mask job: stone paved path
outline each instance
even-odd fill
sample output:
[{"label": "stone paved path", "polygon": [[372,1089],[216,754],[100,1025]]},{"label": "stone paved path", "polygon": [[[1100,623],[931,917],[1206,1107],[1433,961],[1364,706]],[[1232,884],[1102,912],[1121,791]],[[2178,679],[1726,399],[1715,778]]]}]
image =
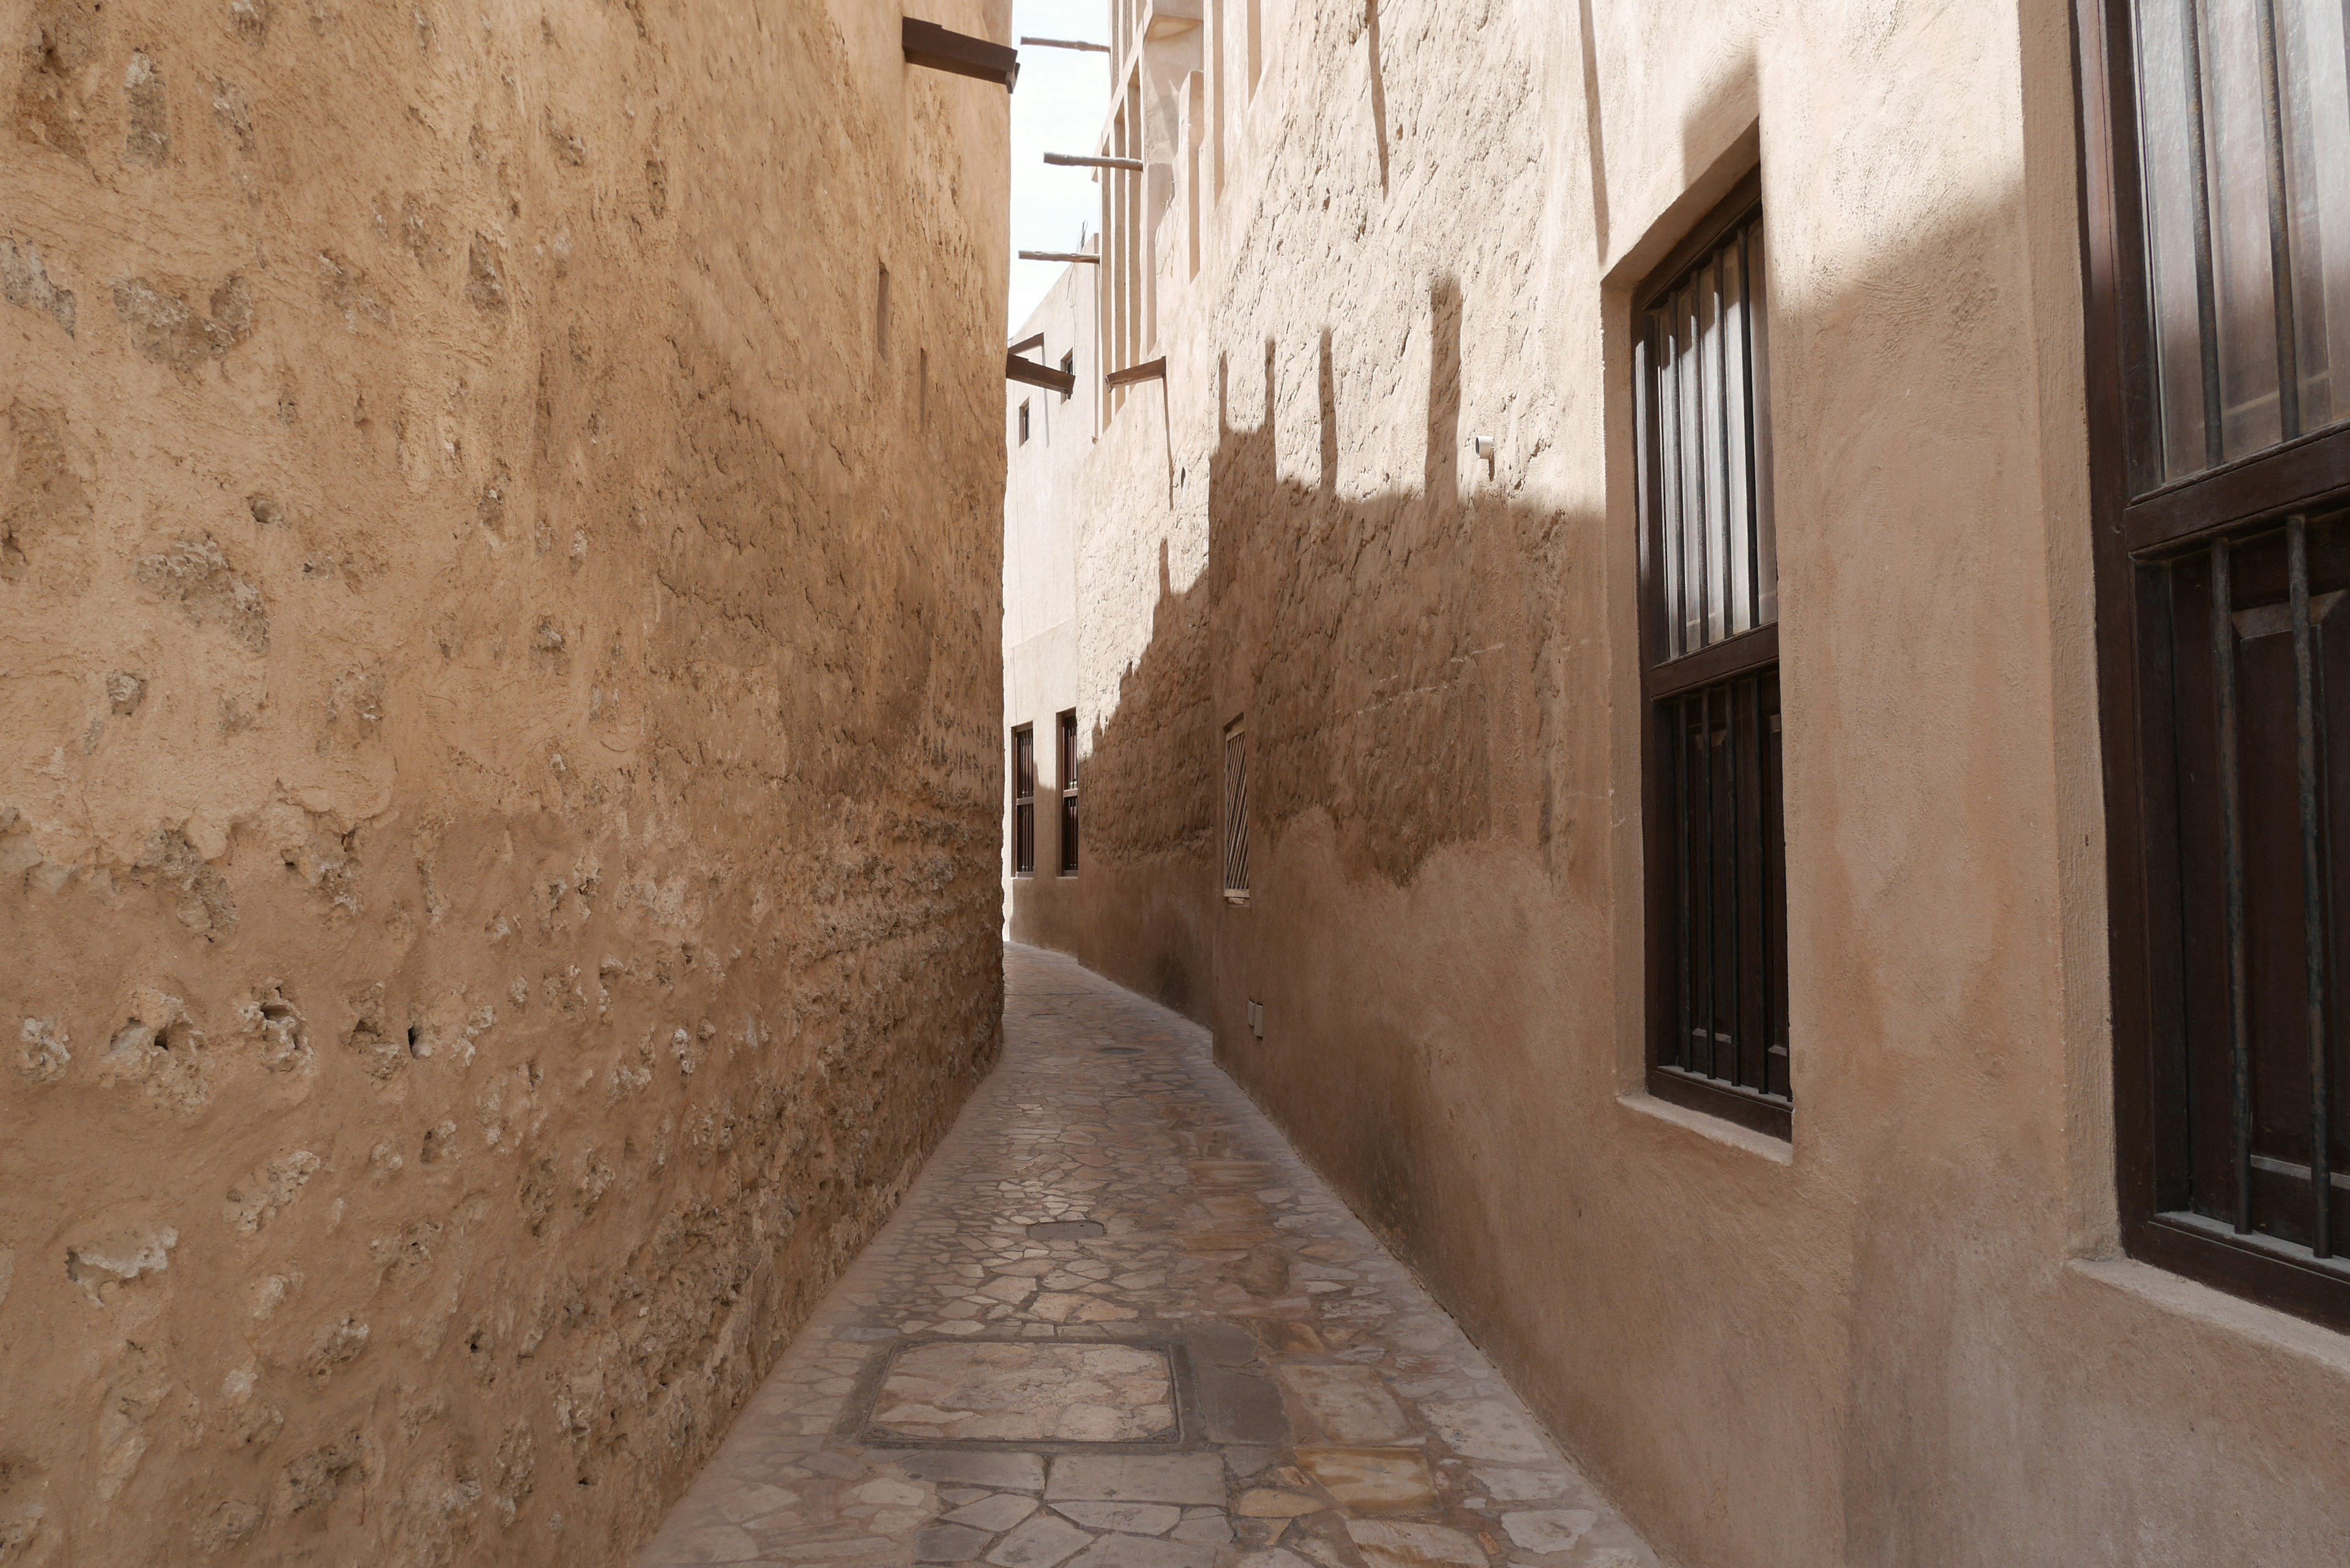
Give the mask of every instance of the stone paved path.
[{"label": "stone paved path", "polygon": [[885,1230],[816,1314],[639,1561],[640,1568],[728,1562],[849,1568],[964,1563],[1004,1568],[1652,1568],[1658,1559],[1559,1454],[1482,1357],[1211,1062],[1204,1031],[1054,954],[1007,948],[1006,1052]]}]

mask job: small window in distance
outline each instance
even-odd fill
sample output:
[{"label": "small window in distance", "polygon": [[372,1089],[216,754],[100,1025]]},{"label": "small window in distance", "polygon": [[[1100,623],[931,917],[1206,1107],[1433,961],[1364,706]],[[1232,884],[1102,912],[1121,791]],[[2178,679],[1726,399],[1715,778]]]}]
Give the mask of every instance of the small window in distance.
[{"label": "small window in distance", "polygon": [[1025,444],[1030,441],[1031,428],[1031,408],[1029,400],[1024,400],[1018,408],[1017,423],[1017,437],[1019,444]]},{"label": "small window in distance", "polygon": [[1229,903],[1246,904],[1250,898],[1246,760],[1243,725],[1237,720],[1225,730],[1223,738],[1224,811],[1223,897]]},{"label": "small window in distance", "polygon": [[878,355],[886,359],[889,352],[890,323],[890,281],[889,270],[886,265],[879,266],[877,291],[876,343]]},{"label": "small window in distance", "polygon": [[1772,499],[1763,213],[1755,175],[1711,214],[1635,295],[1633,334],[1647,740],[1644,753],[1650,1093],[1784,1138],[1791,1127],[1777,583]]},{"label": "small window in distance", "polygon": [[[1076,357],[1073,349],[1062,357],[1060,367],[1062,372],[1074,378],[1076,369]],[[1060,395],[1063,401],[1068,400],[1073,394],[1072,391],[1063,391]]]},{"label": "small window in distance", "polygon": [[1035,868],[1035,798],[1036,777],[1033,727],[1024,724],[1013,731],[1014,818],[1013,848],[1014,876],[1033,876]]},{"label": "small window in distance", "polygon": [[1059,874],[1073,877],[1078,870],[1078,812],[1077,791],[1078,766],[1076,714],[1074,709],[1058,715],[1058,757],[1061,794]]}]

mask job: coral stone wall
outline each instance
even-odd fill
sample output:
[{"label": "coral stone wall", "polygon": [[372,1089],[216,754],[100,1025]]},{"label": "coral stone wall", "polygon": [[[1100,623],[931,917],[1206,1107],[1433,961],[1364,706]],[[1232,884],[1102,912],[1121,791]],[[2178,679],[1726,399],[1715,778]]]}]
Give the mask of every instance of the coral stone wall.
[{"label": "coral stone wall", "polygon": [[[0,0],[0,1562],[615,1563],[651,1526],[814,1298],[882,1217],[996,1050],[1004,93],[903,66],[894,5],[302,0]],[[937,21],[1003,38],[1009,0],[937,0]]]}]

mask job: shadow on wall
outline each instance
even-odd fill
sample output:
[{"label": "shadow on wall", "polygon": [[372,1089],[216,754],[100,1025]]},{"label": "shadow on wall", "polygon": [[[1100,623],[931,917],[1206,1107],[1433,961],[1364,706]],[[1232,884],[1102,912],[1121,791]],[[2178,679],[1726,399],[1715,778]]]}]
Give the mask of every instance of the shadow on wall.
[{"label": "shadow on wall", "polygon": [[[1319,475],[1309,484],[1279,474],[1277,345],[1264,344],[1265,413],[1252,429],[1232,423],[1227,363],[1218,365],[1218,442],[1210,465],[1208,570],[1185,590],[1172,589],[1164,550],[1149,647],[1124,676],[1110,721],[1094,729],[1083,779],[1082,876],[1053,877],[1058,820],[1049,784],[1040,778],[1036,878],[1014,885],[1013,936],[1059,950],[1232,1036],[1219,1007],[1341,925],[1308,913],[1303,887],[1284,877],[1284,841],[1295,828],[1331,837],[1348,888],[1405,888],[1437,851],[1503,835],[1536,853],[1551,876],[1597,869],[1608,849],[1604,803],[1578,816],[1556,776],[1605,779],[1610,758],[1605,714],[1566,733],[1560,652],[1602,614],[1596,522],[1509,501],[1461,429],[1463,293],[1450,275],[1430,286],[1427,443],[1419,486],[1353,498],[1340,494],[1339,370],[1330,328],[1317,345]],[[1419,1115],[1434,1100],[1426,1054],[1401,1017],[1391,1025],[1349,1021],[1354,1070],[1334,1080],[1305,1054],[1257,1056],[1246,1075],[1253,1089],[1283,1107],[1315,1107],[1294,1133],[1370,1202],[1373,1222],[1406,1239],[1462,1221],[1409,1174],[1440,1162]],[[1222,732],[1236,719],[1245,726],[1253,891],[1248,908],[1222,900]]]},{"label": "shadow on wall", "polygon": [[1150,639],[1143,654],[1121,677],[1114,719],[1091,732],[1082,775],[1082,857],[1079,876],[1059,877],[1059,814],[1050,741],[1040,741],[1035,877],[1013,882],[1011,930],[1014,940],[1069,952],[1098,972],[1203,1023],[1209,1019],[1209,945],[1216,904],[1216,720],[1210,696],[1207,585],[1204,576],[1181,593],[1173,590],[1166,546],[1162,542]]}]

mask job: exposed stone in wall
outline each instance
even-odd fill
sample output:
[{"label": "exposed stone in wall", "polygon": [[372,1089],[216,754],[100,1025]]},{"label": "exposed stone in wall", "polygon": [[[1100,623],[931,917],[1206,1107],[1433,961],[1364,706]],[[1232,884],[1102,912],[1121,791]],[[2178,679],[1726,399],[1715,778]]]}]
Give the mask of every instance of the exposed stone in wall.
[{"label": "exposed stone in wall", "polygon": [[[908,73],[867,7],[707,5],[682,12],[559,0],[542,16],[297,0],[175,0],[141,9],[43,0],[0,11],[0,1562],[615,1563],[648,1530],[816,1297],[881,1219],[995,1052],[1000,385],[1004,99],[972,83]],[[940,19],[1002,36],[1009,6],[968,0]],[[868,315],[883,263],[897,280],[889,353]]]}]

